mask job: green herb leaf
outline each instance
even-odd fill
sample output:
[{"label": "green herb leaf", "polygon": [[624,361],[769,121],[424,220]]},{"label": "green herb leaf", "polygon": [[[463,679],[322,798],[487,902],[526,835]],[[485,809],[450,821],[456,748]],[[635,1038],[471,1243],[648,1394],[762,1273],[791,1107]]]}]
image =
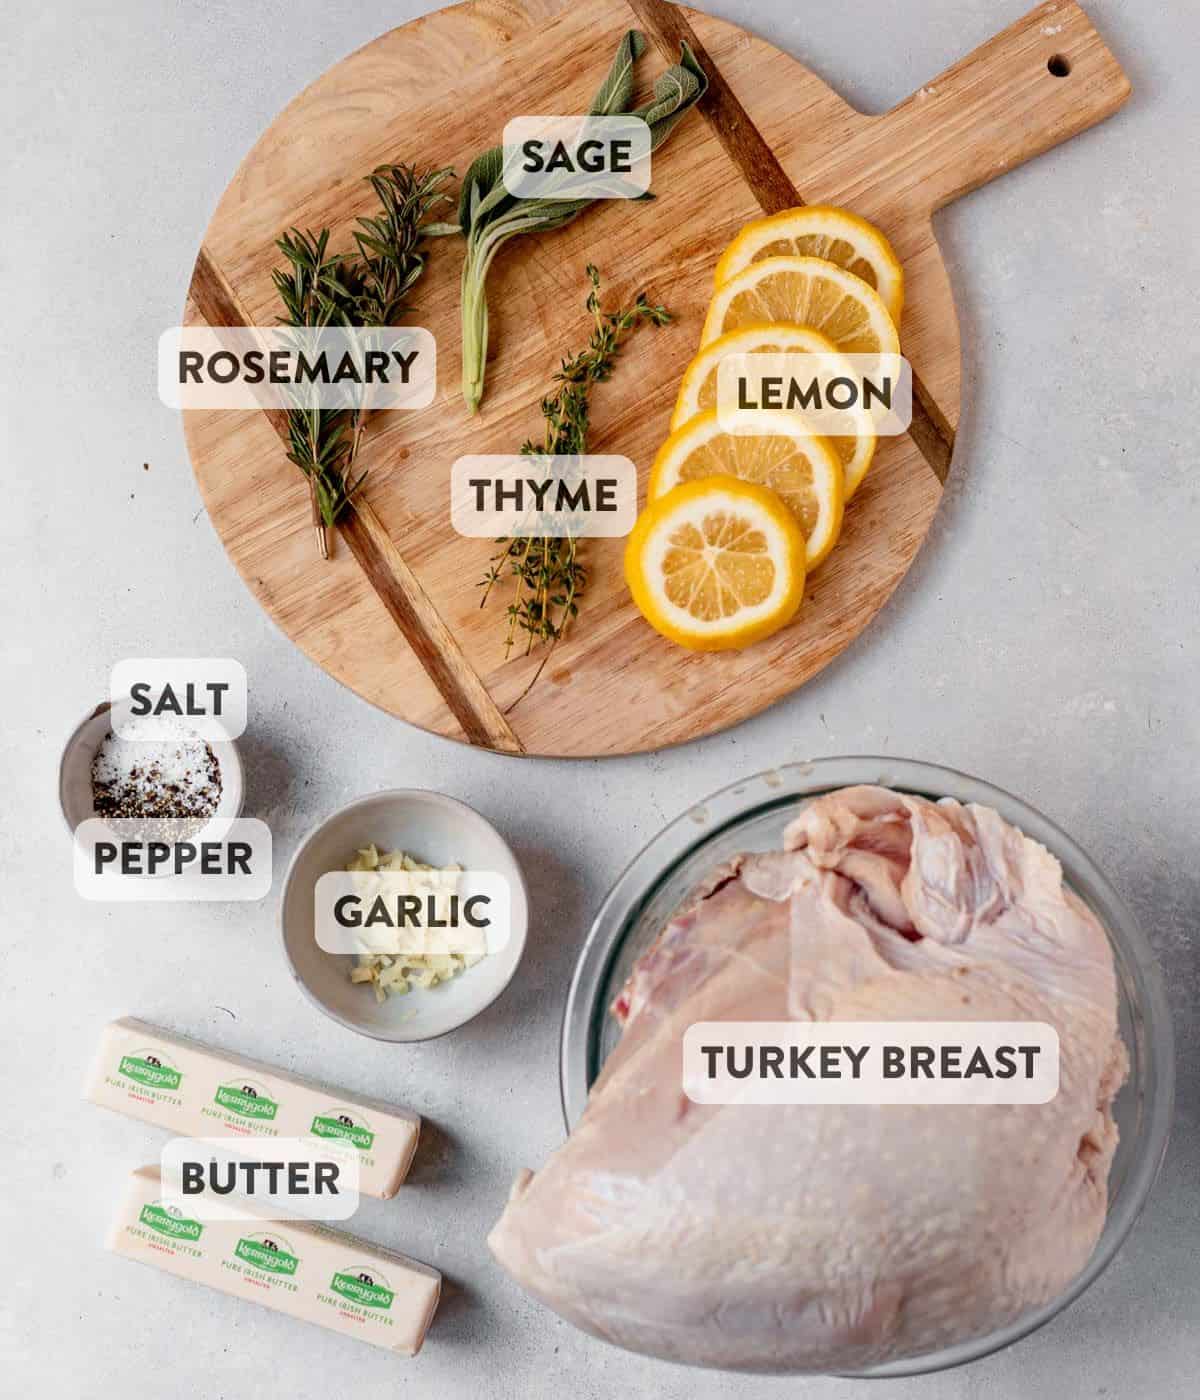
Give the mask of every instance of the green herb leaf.
[{"label": "green herb leaf", "polygon": [[604,81],[596,93],[589,109],[589,115],[614,115],[626,112],[633,98],[635,63],[646,49],[646,39],[638,30],[629,30],[623,37]]},{"label": "green herb leaf", "polygon": [[[459,198],[459,223],[468,243],[462,274],[461,315],[463,346],[463,399],[474,413],[483,397],[488,341],[486,282],[490,267],[506,242],[523,233],[545,233],[565,226],[595,200],[516,199],[503,187],[503,147],[493,147],[475,158],[467,172]],[[650,126],[652,150],[662,145],[684,114],[704,95],[708,80],[690,48],[683,44],[680,62],[661,75],[654,85],[654,100],[634,113]],[[634,67],[647,46],[642,33],[629,29],[622,37],[606,78],[597,91],[588,116],[614,115],[627,111],[634,93]]]},{"label": "green herb leaf", "polygon": [[[551,651],[579,610],[578,603],[587,585],[587,570],[579,558],[579,541],[572,537],[560,538],[525,536],[497,541],[501,548],[491,558],[479,586],[483,589],[480,606],[485,606],[495,585],[511,577],[517,597],[506,606],[505,655],[511,654],[520,633],[525,633],[525,655],[541,642],[549,642]],[[526,455],[580,455],[586,451],[590,419],[589,394],[593,385],[610,378],[625,340],[641,325],[665,326],[671,318],[665,307],[652,304],[640,293],[631,306],[617,312],[604,312],[599,299],[600,275],[594,264],[586,268],[590,289],[586,304],[593,324],[587,348],[562,362],[553,390],[540,403],[544,424],[542,442],[525,441],[520,451]],[[514,706],[529,693],[549,658],[549,650]]]},{"label": "green herb leaf", "polygon": [[477,209],[482,200],[500,182],[503,168],[503,147],[493,147],[475,158],[464,176],[460,193],[458,213],[460,225],[464,232],[469,231],[474,223]]},{"label": "green herb leaf", "polygon": [[652,135],[651,150],[657,149],[667,138],[681,118],[707,91],[708,79],[685,41],[682,45],[681,63],[668,69],[654,84],[654,101],[635,112],[650,126]]},{"label": "green herb leaf", "polygon": [[[272,278],[284,310],[283,323],[301,329],[329,326],[384,326],[396,324],[408,308],[405,299],[424,270],[423,240],[427,214],[447,198],[440,189],[453,172],[445,169],[420,173],[406,165],[383,165],[367,176],[380,206],[379,214],[359,220],[354,235],[357,255],[328,254],[330,232],[291,229],[276,242],[290,269],[274,268]],[[307,406],[298,394],[293,394],[294,407],[287,409],[288,457],[309,479],[317,514],[327,529],[332,527],[365,481],[367,472],[352,473],[369,405],[364,399],[345,411]]]}]

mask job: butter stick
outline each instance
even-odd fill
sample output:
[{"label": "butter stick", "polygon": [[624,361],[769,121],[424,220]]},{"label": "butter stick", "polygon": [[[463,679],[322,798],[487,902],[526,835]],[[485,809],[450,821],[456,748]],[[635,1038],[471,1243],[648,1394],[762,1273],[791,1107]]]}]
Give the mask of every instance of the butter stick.
[{"label": "butter stick", "polygon": [[441,1275],[435,1270],[403,1255],[305,1220],[270,1221],[250,1199],[231,1195],[223,1198],[222,1209],[237,1213],[238,1218],[202,1222],[173,1212],[164,1204],[160,1171],[154,1166],[134,1171],[106,1244],[114,1253],[332,1330],[410,1357],[419,1351],[440,1299]]},{"label": "butter stick", "polygon": [[135,1019],[125,1017],[106,1026],[83,1091],[86,1099],[185,1137],[249,1136],[334,1139],[354,1144],[359,1149],[361,1193],[385,1199],[394,1195],[407,1174],[419,1139],[420,1117],[411,1111],[377,1100],[332,1089],[243,1057],[228,1055]]}]

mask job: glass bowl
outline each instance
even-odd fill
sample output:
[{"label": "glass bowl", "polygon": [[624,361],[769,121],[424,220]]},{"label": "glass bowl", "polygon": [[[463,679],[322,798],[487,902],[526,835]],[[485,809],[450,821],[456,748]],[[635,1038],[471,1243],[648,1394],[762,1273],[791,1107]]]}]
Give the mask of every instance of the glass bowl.
[{"label": "glass bowl", "polygon": [[968,775],[926,763],[875,757],[838,757],[787,765],[724,788],[665,827],[626,868],[601,906],[576,965],[566,1005],[561,1038],[560,1067],[564,1115],[569,1130],[582,1115],[589,1089],[621,1034],[608,1009],[636,961],[711,869],[736,853],[781,849],[783,829],[804,803],[824,793],[856,784],[873,784],[933,799],[944,797],[988,805],[1059,858],[1068,884],[1091,907],[1111,939],[1117,972],[1120,1030],[1130,1055],[1130,1074],[1113,1107],[1121,1136],[1109,1178],[1109,1204],[1105,1228],[1084,1270],[1057,1299],[992,1332],[938,1351],[891,1361],[854,1374],[865,1377],[902,1377],[948,1369],[993,1353],[1038,1329],[1082,1294],[1109,1264],[1132,1227],[1151,1190],[1165,1150],[1173,1111],[1174,1061],[1172,1025],[1162,976],[1149,942],[1120,896],[1085,852],[1060,828],[1016,797]]}]

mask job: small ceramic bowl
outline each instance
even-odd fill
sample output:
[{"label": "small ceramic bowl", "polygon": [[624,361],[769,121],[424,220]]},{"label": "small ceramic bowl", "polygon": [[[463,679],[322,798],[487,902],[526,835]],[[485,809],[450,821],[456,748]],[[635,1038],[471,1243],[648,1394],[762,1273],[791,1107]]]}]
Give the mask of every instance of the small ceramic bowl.
[{"label": "small ceramic bowl", "polygon": [[[111,703],[103,702],[83,719],[67,741],[60,760],[59,777],[60,806],[69,831],[74,834],[80,823],[95,816],[92,785],[92,764],[98,749],[112,728]],[[220,770],[223,790],[213,820],[229,820],[241,815],[244,792],[244,779],[242,765],[236,744],[233,740],[209,741]]]},{"label": "small ceramic bowl", "polygon": [[[287,871],[280,908],[283,944],[293,975],[307,998],[333,1020],[363,1035],[384,1041],[411,1042],[436,1038],[467,1023],[491,1004],[512,980],[523,953],[528,920],[528,896],[521,869],[506,842],[486,819],[462,802],[429,790],[388,790],[356,800],[321,823],[298,848]],[[348,976],[355,956],[325,952],[315,940],[314,887],[321,874],[344,869],[356,851],[373,843],[382,850],[401,850],[433,866],[457,864],[466,869],[495,871],[506,877],[511,893],[511,933],[504,947],[446,982],[378,1002],[371,984],[352,984]]]}]

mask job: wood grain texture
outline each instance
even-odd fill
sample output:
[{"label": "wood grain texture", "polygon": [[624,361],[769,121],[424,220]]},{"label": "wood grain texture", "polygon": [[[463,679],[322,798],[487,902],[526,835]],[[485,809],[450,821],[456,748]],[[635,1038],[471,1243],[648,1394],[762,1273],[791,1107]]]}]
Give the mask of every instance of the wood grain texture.
[{"label": "wood grain texture", "polygon": [[[346,517],[341,532],[370,583],[470,742],[511,753],[522,752],[520,742],[465,659],[453,638],[369,504],[364,500]],[[209,326],[240,326],[248,323],[231,287],[202,247],[194,269],[190,297]],[[266,407],[261,412],[286,449],[289,438],[287,416],[283,410]],[[319,546],[323,560],[329,557],[323,532]],[[309,514],[317,520],[313,502]]]},{"label": "wood grain texture", "polygon": [[[935,513],[959,411],[959,339],[951,291],[929,220],[944,200],[1099,120],[1122,101],[1128,84],[1076,5],[1048,3],[882,118],[860,115],[795,60],[728,23],[652,0],[480,0],[433,14],[382,36],[327,72],[280,115],[245,160],[213,215],[187,309],[188,319],[211,319],[213,288],[224,289],[247,324],[272,324],[278,314],[270,274],[278,256],[273,241],[288,225],[329,226],[339,247],[373,199],[362,177],[377,163],[401,158],[462,169],[537,92],[543,111],[584,111],[622,30],[639,21],[674,59],[678,24],[691,31],[718,78],[710,99],[655,156],[654,204],[598,206],[554,235],[522,240],[497,261],[491,278],[492,346],[483,411],[471,418],[459,400],[458,243],[439,240],[419,292],[419,320],[437,337],[439,392],[429,409],[376,416],[359,460],[370,471],[364,507],[327,564],[315,556],[304,484],[264,414],[187,412],[184,431],[207,508],[235,564],[271,616],[313,659],[373,703],[430,731],[509,752],[582,756],[647,750],[712,732],[756,713],[818,672],[862,631],[907,571]],[[587,338],[585,263],[598,262],[612,300],[645,288],[677,315],[673,325],[634,338],[613,381],[596,391],[590,451],[624,453],[645,471],[665,433],[680,375],[696,348],[717,256],[743,222],[798,198],[849,205],[884,228],[904,263],[909,290],[901,341],[921,383],[923,413],[910,436],[886,440],[850,509],[839,547],[814,576],[797,623],[747,653],[697,656],[657,637],[632,608],[621,578],[622,541],[589,541],[585,621],[556,648],[531,695],[521,697],[542,655],[504,662],[502,605],[480,612],[476,587],[490,548],[454,534],[448,511],[450,464],[465,452],[509,452],[540,427],[537,405],[559,360]],[[1045,68],[1052,54],[1066,55],[1073,73],[1057,80]]]}]

